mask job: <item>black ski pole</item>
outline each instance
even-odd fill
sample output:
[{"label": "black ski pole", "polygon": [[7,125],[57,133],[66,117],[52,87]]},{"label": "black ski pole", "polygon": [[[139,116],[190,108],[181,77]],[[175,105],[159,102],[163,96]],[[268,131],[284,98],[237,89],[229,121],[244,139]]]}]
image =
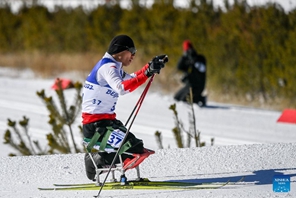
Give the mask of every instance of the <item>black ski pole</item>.
[{"label": "black ski pole", "polygon": [[[139,99],[133,111],[132,112],[130,118],[134,114],[134,116],[129,127],[128,128],[125,134],[124,138],[121,143],[113,159],[106,176],[103,182],[100,187],[100,189],[97,195],[93,197],[97,198],[99,197],[102,190],[105,184],[111,170],[111,169],[115,162],[117,157],[118,157],[119,153],[120,150],[124,142],[125,142],[132,125],[139,111],[143,101],[153,80],[154,76],[154,74],[153,74],[150,79]],[[136,112],[134,111],[136,110]],[[133,113],[135,112],[135,114]]]},{"label": "black ski pole", "polygon": [[[144,95],[144,98],[146,94],[150,86],[150,85],[148,87],[148,83],[147,85],[142,93],[142,95],[141,95],[139,100],[138,101],[129,117],[126,122],[125,126],[127,126],[127,125],[129,122],[132,116],[138,105],[142,99],[141,99]],[[164,59],[160,59],[159,61],[165,63],[168,61],[168,56],[166,55],[162,58]],[[149,84],[152,82],[155,75],[156,74],[153,74],[150,79]]]}]

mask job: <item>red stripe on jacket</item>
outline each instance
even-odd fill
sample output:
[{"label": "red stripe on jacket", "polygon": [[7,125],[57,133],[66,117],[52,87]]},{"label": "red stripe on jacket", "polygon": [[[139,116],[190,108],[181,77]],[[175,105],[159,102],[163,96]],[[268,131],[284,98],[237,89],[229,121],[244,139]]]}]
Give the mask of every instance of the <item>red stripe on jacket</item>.
[{"label": "red stripe on jacket", "polygon": [[87,124],[95,122],[101,120],[115,120],[116,118],[116,113],[110,114],[96,114],[82,113],[82,122],[83,124]]},{"label": "red stripe on jacket", "polygon": [[137,76],[128,80],[123,81],[122,83],[124,86],[124,90],[131,92],[133,91],[145,82],[148,78],[145,74],[146,69],[150,66],[147,63],[143,68],[135,72],[136,75]]}]

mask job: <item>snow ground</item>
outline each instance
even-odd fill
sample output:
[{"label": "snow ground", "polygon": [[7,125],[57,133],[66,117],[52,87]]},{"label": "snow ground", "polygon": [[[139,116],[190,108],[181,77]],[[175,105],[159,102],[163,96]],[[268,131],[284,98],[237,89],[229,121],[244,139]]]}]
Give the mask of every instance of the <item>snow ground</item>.
[{"label": "snow ground", "polygon": [[[175,102],[171,96],[163,96],[156,92],[149,92],[138,115],[132,128],[133,133],[144,141],[146,148],[156,149],[156,153],[143,162],[140,168],[142,177],[147,177],[153,180],[171,180],[201,182],[207,182],[212,181],[217,182],[230,180],[235,181],[245,175],[244,181],[241,185],[229,186],[216,190],[170,191],[149,190],[145,191],[134,190],[116,191],[102,191],[102,197],[193,197],[225,197],[229,198],[246,197],[296,197],[296,164],[295,154],[296,148],[295,138],[296,134],[296,125],[276,122],[282,112],[250,108],[212,102],[205,108],[194,107],[198,128],[201,132],[201,137],[209,146],[211,137],[215,138],[214,147],[177,149],[171,130],[174,126],[173,113],[167,108]],[[8,153],[15,151],[1,142],[0,147],[1,151],[0,156],[0,197],[8,198],[13,197],[31,198],[50,197],[91,197],[97,194],[97,191],[71,191],[63,192],[57,191],[49,192],[39,191],[37,187],[51,187],[53,183],[80,183],[89,182],[84,172],[83,154],[19,157],[7,157]],[[34,139],[38,140],[46,147],[45,134],[51,130],[48,124],[47,111],[35,92],[44,89],[48,95],[55,95],[50,88],[55,79],[46,80],[37,78],[29,71],[17,73],[0,67],[0,134],[2,139],[7,126],[7,118],[19,121],[24,115],[30,119],[30,133]],[[125,122],[141,93],[140,90],[120,98],[117,108],[117,117]],[[279,174],[291,175],[291,191],[287,193],[275,193],[272,189],[272,177]],[[189,108],[185,103],[176,103],[179,114],[186,128],[188,124],[188,116]],[[158,149],[154,134],[156,130],[161,131],[165,149]],[[134,170],[127,171],[127,177],[132,179],[136,176]],[[70,103],[73,92],[69,89],[66,93]],[[76,138],[77,142],[82,140],[77,131]],[[78,118],[77,125],[82,121]]]}]

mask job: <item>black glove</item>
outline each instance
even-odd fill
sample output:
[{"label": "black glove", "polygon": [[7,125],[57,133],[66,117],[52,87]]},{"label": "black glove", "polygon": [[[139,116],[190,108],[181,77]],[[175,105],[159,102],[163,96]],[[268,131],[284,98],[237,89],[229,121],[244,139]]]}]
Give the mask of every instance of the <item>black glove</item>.
[{"label": "black glove", "polygon": [[164,64],[168,62],[168,56],[166,55],[160,55],[155,57],[148,63],[149,65],[149,66],[145,72],[145,75],[148,77],[152,76],[153,74],[157,73],[159,74],[161,69],[166,65]]}]

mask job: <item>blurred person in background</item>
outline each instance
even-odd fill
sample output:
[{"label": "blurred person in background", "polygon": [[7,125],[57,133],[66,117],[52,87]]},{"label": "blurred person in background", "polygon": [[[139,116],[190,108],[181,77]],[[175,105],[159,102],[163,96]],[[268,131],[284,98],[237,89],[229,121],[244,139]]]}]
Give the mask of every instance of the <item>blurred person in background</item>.
[{"label": "blurred person in background", "polygon": [[179,60],[177,64],[177,69],[185,74],[184,75],[181,81],[186,85],[182,88],[175,94],[174,99],[178,101],[182,101],[189,102],[190,87],[192,89],[193,99],[193,103],[195,103],[202,107],[206,106],[206,96],[202,95],[205,88],[206,80],[206,58],[202,55],[197,53],[192,44],[190,40],[185,40],[183,43],[183,54]]}]

